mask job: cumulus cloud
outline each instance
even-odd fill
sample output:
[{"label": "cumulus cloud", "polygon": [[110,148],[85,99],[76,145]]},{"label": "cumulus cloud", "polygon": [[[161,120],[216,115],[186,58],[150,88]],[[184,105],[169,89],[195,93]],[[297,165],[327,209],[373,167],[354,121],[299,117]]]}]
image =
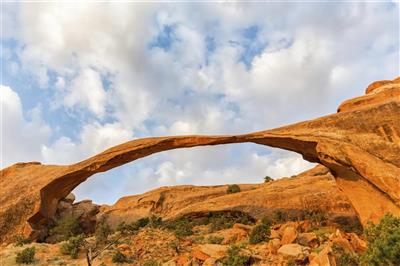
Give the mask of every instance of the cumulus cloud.
[{"label": "cumulus cloud", "polygon": [[[103,87],[101,77],[97,72],[92,69],[88,68],[81,71],[77,77],[73,79],[63,101],[64,104],[69,107],[73,107],[77,105],[86,108],[100,118],[104,117],[106,106],[107,95]],[[57,80],[56,87],[63,87],[63,79],[61,78]]]},{"label": "cumulus cloud", "polygon": [[119,123],[103,124],[94,123],[85,125],[80,134],[78,141],[74,142],[69,137],[61,137],[49,146],[44,145],[42,148],[43,160],[47,163],[53,164],[58,163],[60,164],[73,163],[94,155],[106,149],[132,139],[133,135],[131,131],[126,129]]},{"label": "cumulus cloud", "polygon": [[41,111],[39,106],[33,109],[28,112],[28,117],[24,116],[20,99],[18,94],[8,86],[0,85],[1,126],[1,145],[0,149],[2,158],[1,161],[2,167],[6,167],[13,163],[21,161],[41,161],[41,145],[47,142],[51,132],[51,130],[41,118]]}]

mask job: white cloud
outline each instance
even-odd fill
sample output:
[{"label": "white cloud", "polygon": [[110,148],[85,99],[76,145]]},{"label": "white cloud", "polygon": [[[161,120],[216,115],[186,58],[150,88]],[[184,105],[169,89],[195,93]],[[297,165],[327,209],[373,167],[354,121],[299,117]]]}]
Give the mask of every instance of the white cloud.
[{"label": "white cloud", "polygon": [[111,147],[133,139],[133,135],[131,131],[124,128],[120,123],[104,124],[103,125],[97,123],[93,124],[89,124],[85,125],[80,134],[79,139],[75,142],[66,137],[61,137],[51,145],[42,147],[42,151],[44,162],[52,164],[58,163],[60,164],[73,163],[94,155],[106,149]]},{"label": "white cloud", "polygon": [[42,121],[40,111],[41,113],[40,107],[36,107],[29,112],[29,119],[26,119],[23,114],[23,111],[20,99],[17,93],[7,86],[0,85],[0,104],[2,113],[1,114],[1,145],[0,149],[2,157],[2,167],[6,167],[13,163],[24,161],[41,161],[41,145],[47,142],[52,130]]},{"label": "white cloud", "polygon": [[[82,108],[86,108],[100,118],[104,117],[106,106],[107,94],[103,87],[101,76],[95,70],[88,68],[81,71],[77,77],[72,81],[67,93],[63,100],[64,104],[68,107],[73,107],[77,105]],[[57,83],[60,87],[62,83]],[[59,78],[58,82],[62,82]]]}]

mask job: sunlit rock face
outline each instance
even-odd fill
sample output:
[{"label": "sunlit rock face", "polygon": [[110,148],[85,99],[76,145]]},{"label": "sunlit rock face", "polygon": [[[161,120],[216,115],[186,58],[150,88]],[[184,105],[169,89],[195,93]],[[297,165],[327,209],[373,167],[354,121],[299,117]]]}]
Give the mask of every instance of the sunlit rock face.
[{"label": "sunlit rock face", "polygon": [[392,81],[382,81],[371,84],[368,88],[365,95],[346,101],[339,106],[338,113],[274,129],[241,135],[217,136],[180,136],[138,139],[114,147],[83,161],[70,165],[43,165],[36,162],[16,164],[1,170],[0,191],[0,242],[7,242],[15,233],[31,234],[32,237],[52,220],[56,212],[59,200],[65,197],[77,186],[95,173],[103,172],[154,153],[178,148],[248,142],[280,148],[300,153],[306,160],[324,165],[334,177],[338,186],[354,207],[361,222],[365,224],[368,220],[376,221],[385,213],[389,211],[400,216],[400,77]]},{"label": "sunlit rock face", "polygon": [[298,175],[279,179],[272,182],[257,184],[240,184],[240,193],[227,194],[228,185],[210,186],[192,186],[188,185],[163,187],[138,195],[123,197],[111,206],[102,206],[98,215],[99,220],[103,218],[114,228],[122,222],[128,223],[143,218],[155,215],[164,219],[174,219],[182,216],[197,217],[205,216],[212,212],[227,212],[231,211],[245,213],[256,219],[261,219],[265,217],[274,217],[278,212],[291,220],[302,220],[312,213],[320,213],[324,215],[332,222],[345,221],[350,224],[358,223],[356,213],[346,196],[341,193],[328,169],[320,165]]}]

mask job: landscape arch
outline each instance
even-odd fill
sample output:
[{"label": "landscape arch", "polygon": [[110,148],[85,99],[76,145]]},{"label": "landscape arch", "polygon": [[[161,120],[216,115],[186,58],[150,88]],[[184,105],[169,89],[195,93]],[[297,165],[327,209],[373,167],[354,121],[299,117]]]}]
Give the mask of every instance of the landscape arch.
[{"label": "landscape arch", "polygon": [[[69,165],[43,165],[39,163],[20,163],[2,170],[0,184],[3,189],[0,193],[0,227],[13,212],[18,209],[16,229],[38,231],[52,219],[56,211],[58,201],[66,196],[77,186],[91,176],[161,151],[199,146],[249,142],[284,149],[302,154],[303,159],[326,166],[335,178],[338,186],[347,197],[356,211],[361,223],[365,225],[368,221],[376,221],[388,211],[400,216],[400,80],[396,80],[391,83],[369,88],[366,95],[344,102],[339,108],[339,112],[328,116],[275,129],[239,135],[205,136],[181,136],[159,137],[138,139],[116,146],[83,161]],[[6,240],[8,231],[6,227],[1,235],[0,241]]]}]

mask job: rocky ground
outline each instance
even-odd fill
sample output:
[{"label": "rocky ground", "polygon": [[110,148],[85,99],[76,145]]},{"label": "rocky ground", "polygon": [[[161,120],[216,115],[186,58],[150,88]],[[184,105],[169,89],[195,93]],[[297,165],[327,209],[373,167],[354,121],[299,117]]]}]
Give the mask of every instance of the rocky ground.
[{"label": "rocky ground", "polygon": [[17,265],[16,258],[17,254],[28,248],[35,248],[34,265],[89,265],[87,257],[90,253],[92,257],[92,265],[115,265],[120,264],[140,266],[172,265],[220,265],[231,266],[254,265],[359,265],[347,263],[366,249],[366,243],[360,235],[361,226],[351,205],[339,191],[331,175],[325,167],[319,166],[295,176],[259,184],[212,186],[186,186],[164,187],[138,195],[124,197],[112,206],[99,206],[88,200],[75,202],[75,196],[71,194],[59,201],[54,223],[40,233],[39,243],[31,243],[21,234],[13,243],[0,247],[1,265]]},{"label": "rocky ground", "polygon": [[[98,257],[93,260],[93,265],[144,265],[148,266],[157,265],[179,266],[188,265],[278,265],[353,265],[342,263],[344,255],[348,263],[352,261],[348,257],[362,253],[368,247],[362,237],[353,232],[347,233],[333,224],[325,224],[324,220],[315,217],[310,220],[281,222],[283,223],[259,221],[253,224],[245,224],[237,223],[225,226],[233,221],[229,218],[221,222],[217,219],[212,221],[208,224],[197,225],[169,226],[149,224],[139,229],[131,231],[123,230],[115,232],[108,236],[108,244],[103,245],[104,250]],[[53,244],[45,243],[32,243],[21,246],[11,244],[1,250],[2,265],[18,265],[15,261],[16,253],[28,247],[35,247],[35,265],[87,265],[85,248],[81,247],[76,259],[62,253],[62,246],[65,241]],[[262,228],[267,223],[267,231],[255,230],[256,227]],[[119,264],[115,258],[116,254],[122,255]],[[85,241],[92,242],[94,237],[88,237]],[[191,228],[187,234],[187,227]]]}]

